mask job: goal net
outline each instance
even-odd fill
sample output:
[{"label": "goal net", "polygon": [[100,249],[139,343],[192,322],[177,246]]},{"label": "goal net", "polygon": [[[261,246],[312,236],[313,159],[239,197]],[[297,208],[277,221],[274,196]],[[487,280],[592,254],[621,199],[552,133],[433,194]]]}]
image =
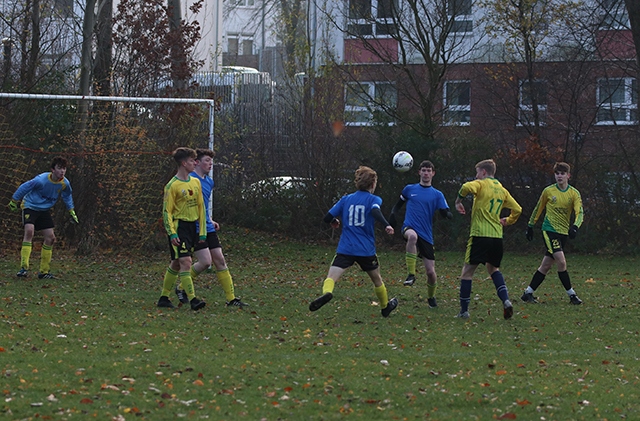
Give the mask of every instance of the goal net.
[{"label": "goal net", "polygon": [[[0,240],[4,253],[19,253],[23,232],[20,214],[11,212],[6,205],[19,185],[41,173],[50,171],[50,164],[54,156],[64,156],[68,162],[66,177],[71,181],[76,212],[81,224],[73,225],[61,200],[53,209],[58,245],[74,245],[81,254],[97,249],[120,251],[125,254],[132,251],[166,248],[166,234],[163,229],[161,212],[164,186],[177,170],[170,153],[177,147],[213,147],[213,101],[201,99],[169,99],[110,97],[83,97],[46,95],[0,94],[0,164],[4,171],[0,187],[2,198],[0,226],[4,233]],[[40,248],[42,238],[35,235],[34,247]],[[83,103],[88,105],[88,113],[80,112]]]}]

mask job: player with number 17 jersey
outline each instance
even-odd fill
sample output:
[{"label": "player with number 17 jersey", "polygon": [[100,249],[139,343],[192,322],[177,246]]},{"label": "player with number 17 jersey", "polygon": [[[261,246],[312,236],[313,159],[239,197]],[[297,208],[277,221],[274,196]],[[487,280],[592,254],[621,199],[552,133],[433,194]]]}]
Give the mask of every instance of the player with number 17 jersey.
[{"label": "player with number 17 jersey", "polygon": [[501,184],[498,180],[492,177],[487,177],[483,179],[478,179],[464,183],[458,194],[459,198],[463,198],[470,194],[474,196],[471,219],[470,237],[478,237],[503,238],[503,227],[500,221],[501,218],[500,213],[503,208],[509,208],[511,212],[506,221],[507,226],[513,224],[519,217],[522,211],[521,207],[510,194]]},{"label": "player with number 17 jersey", "polygon": [[374,228],[375,219],[371,213],[373,209],[380,209],[382,202],[381,198],[367,191],[360,190],[353,193],[343,196],[328,212],[335,217],[340,217],[342,221],[342,232],[337,249],[337,253],[354,256],[372,256],[376,255]]}]

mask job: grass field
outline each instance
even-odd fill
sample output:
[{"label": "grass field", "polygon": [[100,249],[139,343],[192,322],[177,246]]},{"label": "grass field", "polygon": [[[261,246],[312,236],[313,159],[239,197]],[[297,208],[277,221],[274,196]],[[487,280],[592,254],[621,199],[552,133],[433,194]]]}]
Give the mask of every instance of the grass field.
[{"label": "grass field", "polygon": [[[414,287],[401,286],[405,276],[404,252],[379,250],[382,272],[391,296],[397,296],[401,305],[388,319],[382,318],[367,275],[352,267],[336,285],[334,300],[315,313],[308,312],[308,302],[318,296],[335,247],[306,244],[230,228],[220,232],[238,295],[251,306],[242,310],[225,308],[223,293],[212,274],[203,274],[196,282],[196,291],[209,305],[198,313],[185,307],[162,311],[155,307],[167,261],[166,252],[143,258],[79,258],[54,250],[53,271],[60,276],[56,280],[16,279],[19,251],[0,260],[2,296],[0,307],[1,418],[16,420],[116,419],[307,420],[359,419],[380,420],[480,420],[503,419],[538,420],[600,420],[637,419],[640,408],[640,354],[638,278],[640,263],[636,257],[567,256],[574,287],[585,304],[571,307],[556,275],[551,273],[536,294],[542,303],[526,306],[519,299],[542,255],[506,255],[502,267],[515,307],[514,319],[505,322],[492,282],[479,270],[474,281],[469,321],[458,319],[458,278],[464,252],[437,254],[439,308],[428,309],[423,268]],[[39,251],[31,257],[37,268]]]}]

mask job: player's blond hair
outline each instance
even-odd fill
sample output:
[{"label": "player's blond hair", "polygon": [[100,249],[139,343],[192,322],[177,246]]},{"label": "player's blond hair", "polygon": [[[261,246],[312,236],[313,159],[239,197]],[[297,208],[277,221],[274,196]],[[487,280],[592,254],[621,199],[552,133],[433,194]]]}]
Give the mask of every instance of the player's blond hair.
[{"label": "player's blond hair", "polygon": [[363,191],[368,191],[377,181],[377,174],[374,170],[369,167],[365,166],[360,166],[355,172],[355,184],[357,189]]},{"label": "player's blond hair", "polygon": [[479,168],[486,171],[488,176],[494,176],[496,171],[496,163],[491,159],[487,159],[477,163],[475,166],[476,169]]}]

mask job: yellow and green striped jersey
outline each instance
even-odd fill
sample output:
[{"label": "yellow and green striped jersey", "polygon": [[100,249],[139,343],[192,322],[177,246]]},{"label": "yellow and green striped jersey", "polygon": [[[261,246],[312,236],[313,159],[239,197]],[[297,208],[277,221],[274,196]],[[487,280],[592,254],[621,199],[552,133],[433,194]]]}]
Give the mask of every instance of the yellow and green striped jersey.
[{"label": "yellow and green striped jersey", "polygon": [[507,226],[516,222],[522,211],[521,207],[510,194],[501,184],[498,180],[492,177],[487,177],[481,180],[474,180],[463,184],[458,194],[461,199],[470,194],[474,195],[474,200],[472,210],[470,236],[480,237],[503,238],[503,228],[500,222],[500,214],[502,209],[505,208],[512,210],[507,218]]},{"label": "yellow and green striped jersey", "polygon": [[197,178],[191,176],[186,180],[182,180],[174,176],[167,184],[164,189],[163,212],[163,220],[164,226],[169,236],[175,236],[179,220],[190,222],[199,222],[199,237],[206,237],[206,216],[201,184]]},{"label": "yellow and green striped jersey", "polygon": [[567,235],[571,224],[570,222],[572,211],[575,215],[575,220],[573,224],[580,228],[583,221],[583,210],[581,196],[578,190],[570,185],[564,190],[560,189],[556,183],[545,188],[542,193],[530,218],[528,225],[533,227],[541,215],[545,210],[545,217],[542,226],[542,230]]}]

